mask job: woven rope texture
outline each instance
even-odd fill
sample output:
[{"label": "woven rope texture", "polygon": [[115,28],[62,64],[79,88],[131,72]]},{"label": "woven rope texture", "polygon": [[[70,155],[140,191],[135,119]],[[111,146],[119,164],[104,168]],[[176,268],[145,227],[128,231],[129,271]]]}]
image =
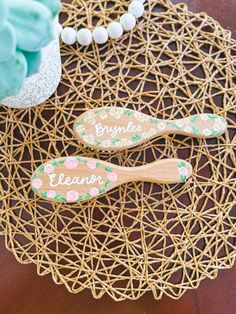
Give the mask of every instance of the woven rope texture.
[{"label": "woven rope texture", "polygon": [[[57,93],[45,103],[33,109],[18,111],[1,106],[0,117],[0,181],[1,205],[0,216],[1,234],[5,236],[7,248],[14,253],[20,263],[36,263],[38,274],[43,275],[50,273],[56,283],[65,285],[70,292],[79,292],[87,287],[97,299],[107,292],[114,300],[135,299],[152,290],[155,299],[160,299],[165,294],[177,299],[188,289],[196,288],[203,279],[216,277],[219,269],[232,267],[235,257],[235,127],[236,104],[235,100],[236,64],[236,42],[231,39],[231,34],[204,13],[196,14],[190,13],[185,5],[174,5],[166,0],[150,0],[145,5],[146,13],[139,21],[133,32],[126,32],[120,41],[111,41],[103,46],[93,46],[86,48],[62,45],[63,76]],[[76,205],[54,204],[36,197],[30,189],[30,175],[40,164],[52,158],[70,155],[80,155],[98,158],[126,166],[139,166],[158,159],[173,157],[183,158],[192,163],[194,169],[193,178],[184,184],[172,185],[160,185],[140,182],[125,184],[102,197]],[[75,118],[87,110],[92,108],[111,105],[126,107],[146,113],[154,117],[175,119],[198,113],[214,113],[226,118],[229,126],[227,133],[217,139],[203,140],[171,135],[158,138],[136,148],[116,153],[94,152],[78,143],[74,137],[72,129]],[[129,1],[115,1],[95,0],[75,1],[64,3],[61,19],[64,25],[76,28],[107,24],[127,10]]]}]

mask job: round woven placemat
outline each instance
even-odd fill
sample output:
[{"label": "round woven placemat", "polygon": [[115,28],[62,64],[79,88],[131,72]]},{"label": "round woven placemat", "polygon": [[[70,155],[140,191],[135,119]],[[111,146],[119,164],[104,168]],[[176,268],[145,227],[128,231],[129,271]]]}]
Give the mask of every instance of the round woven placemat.
[{"label": "round woven placemat", "polygon": [[[12,251],[20,263],[36,263],[38,274],[43,275],[50,273],[56,283],[65,285],[70,292],[79,292],[87,287],[97,299],[107,292],[114,300],[137,299],[147,291],[152,291],[155,299],[160,299],[165,294],[178,299],[187,289],[196,288],[204,277],[215,278],[219,269],[232,267],[235,257],[235,126],[235,112],[236,42],[231,39],[231,34],[204,13],[194,14],[188,11],[185,5],[173,5],[167,0],[150,0],[146,5],[146,13],[133,32],[126,33],[118,42],[111,41],[106,45],[86,48],[62,46],[63,74],[61,83],[56,94],[44,104],[33,109],[20,111],[1,107],[0,122],[1,141],[0,146],[0,157],[1,209],[0,213],[1,233],[5,236],[7,248]],[[136,166],[167,157],[181,157],[192,163],[194,170],[193,178],[185,184],[165,186],[141,182],[126,184],[97,199],[76,205],[54,204],[35,197],[30,187],[30,176],[39,165],[49,159],[66,155],[81,155],[99,158],[125,166]],[[204,112],[214,113],[226,118],[229,125],[228,132],[218,139],[204,140],[193,139],[180,136],[164,136],[136,148],[114,154],[93,152],[76,141],[72,132],[74,120],[78,115],[91,108],[109,105],[127,107],[138,110],[156,117],[173,119]],[[76,27],[106,23],[126,10],[128,1],[87,0],[64,3],[64,13],[61,17],[65,25]]]}]

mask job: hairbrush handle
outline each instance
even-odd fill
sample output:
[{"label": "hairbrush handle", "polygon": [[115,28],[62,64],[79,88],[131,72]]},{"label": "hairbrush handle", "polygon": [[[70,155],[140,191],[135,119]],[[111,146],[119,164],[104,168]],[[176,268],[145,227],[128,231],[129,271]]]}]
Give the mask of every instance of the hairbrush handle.
[{"label": "hairbrush handle", "polygon": [[167,159],[154,162],[150,164],[138,167],[123,167],[103,161],[95,159],[76,156],[77,157],[64,157],[49,161],[38,168],[33,174],[31,183],[33,191],[39,196],[52,201],[69,203],[78,202],[96,197],[103,194],[116,187],[124,183],[135,181],[146,181],[165,184],[171,184],[184,182],[192,175],[192,168],[190,164],[182,160],[176,159]]},{"label": "hairbrush handle", "polygon": [[134,147],[150,140],[158,136],[169,134],[179,134],[197,138],[209,138],[216,137],[224,133],[228,127],[225,119],[213,114],[203,114],[195,115],[185,118],[173,121],[169,120],[162,120],[150,117],[151,116],[132,110],[123,108],[111,107],[101,107],[103,108],[89,110],[83,114],[75,121],[74,130],[76,136],[80,142],[91,148],[110,151],[116,151]]}]

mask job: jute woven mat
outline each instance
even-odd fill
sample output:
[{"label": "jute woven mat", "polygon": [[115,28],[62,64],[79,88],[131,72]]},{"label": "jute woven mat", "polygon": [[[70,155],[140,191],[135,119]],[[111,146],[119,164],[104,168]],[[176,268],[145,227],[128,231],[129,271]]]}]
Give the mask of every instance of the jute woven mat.
[{"label": "jute woven mat", "polygon": [[[1,202],[0,219],[1,233],[6,239],[6,245],[20,263],[36,263],[38,275],[50,273],[56,283],[65,285],[70,292],[79,292],[87,287],[97,299],[107,292],[115,300],[136,299],[151,289],[155,299],[161,298],[163,293],[177,299],[188,289],[196,288],[203,279],[216,277],[219,269],[232,267],[235,259],[235,223],[236,199],[235,175],[236,51],[236,42],[231,39],[231,34],[204,13],[196,14],[190,13],[185,5],[173,5],[167,0],[149,0],[146,6],[146,12],[133,32],[126,33],[118,42],[112,41],[105,45],[86,48],[62,46],[63,72],[62,81],[55,95],[45,103],[33,109],[19,111],[0,106],[0,187]],[[161,186],[147,183],[132,183],[124,185],[97,199],[76,205],[54,204],[35,197],[30,187],[31,172],[48,159],[67,155],[81,155],[99,158],[125,166],[138,166],[161,158],[179,157],[191,162],[194,168],[193,178],[184,185]],[[86,110],[106,105],[129,107],[160,118],[180,118],[191,114],[207,112],[217,114],[227,119],[229,131],[218,139],[200,140],[177,136],[164,136],[136,148],[114,154],[93,152],[83,147],[75,140],[72,130],[74,119]],[[75,1],[65,2],[61,19],[68,26],[77,27],[106,24],[127,10],[128,1],[85,0]]]}]

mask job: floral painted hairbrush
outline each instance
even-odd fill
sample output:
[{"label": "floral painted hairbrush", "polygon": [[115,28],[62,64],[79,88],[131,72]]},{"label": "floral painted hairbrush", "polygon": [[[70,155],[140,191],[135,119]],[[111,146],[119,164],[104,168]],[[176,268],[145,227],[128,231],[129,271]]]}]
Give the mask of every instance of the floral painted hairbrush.
[{"label": "floral painted hairbrush", "polygon": [[139,145],[161,135],[170,134],[179,134],[197,138],[209,138],[216,137],[226,132],[227,126],[225,119],[213,114],[200,114],[177,120],[162,120],[151,117],[148,115],[129,109],[113,107],[101,107],[103,108],[89,110],[83,114],[75,121],[74,130],[76,136],[80,142],[89,147],[96,149],[111,151],[116,151],[134,147]]},{"label": "floral painted hairbrush", "polygon": [[56,202],[71,203],[78,202],[91,199],[107,192],[124,183],[135,181],[144,181],[165,184],[183,183],[192,175],[192,168],[190,164],[182,160],[176,159],[166,159],[157,161],[150,164],[138,167],[123,167],[103,161],[95,159],[76,156],[77,157],[65,157],[49,161],[39,167],[33,174],[31,183],[33,191],[40,197]]}]

